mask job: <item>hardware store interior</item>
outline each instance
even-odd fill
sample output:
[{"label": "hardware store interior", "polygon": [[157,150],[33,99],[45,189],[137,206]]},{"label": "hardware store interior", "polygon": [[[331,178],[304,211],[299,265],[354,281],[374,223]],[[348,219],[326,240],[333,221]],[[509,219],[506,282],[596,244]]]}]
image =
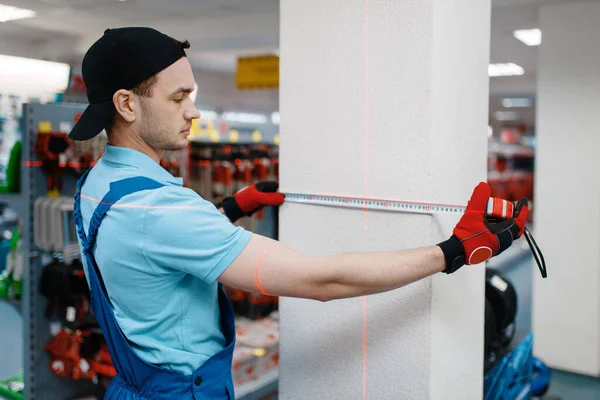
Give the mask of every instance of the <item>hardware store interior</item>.
[{"label": "hardware store interior", "polygon": [[0,0],[0,359],[0,399],[102,399],[118,371],[92,306],[74,218],[78,179],[104,156],[108,140],[106,131],[87,141],[73,141],[68,135],[88,105],[81,59],[108,28],[147,26],[192,45],[185,51],[196,83],[190,98],[202,117],[192,120],[186,148],[165,151],[159,165],[216,208],[255,182],[275,181],[286,198],[281,206],[266,206],[232,223],[239,228],[278,241],[313,258],[352,252],[400,251],[434,245],[449,238],[462,215],[451,210],[466,206],[473,188],[481,181],[489,183],[492,197],[517,205],[525,197],[529,208],[526,233],[503,252],[478,265],[466,265],[452,274],[437,273],[393,290],[329,301],[269,294],[259,283],[259,264],[249,266],[260,290],[254,291],[222,284],[235,314],[236,340],[230,367],[235,399],[505,399],[528,398],[577,400],[600,399],[600,142],[598,133],[600,101],[600,0],[458,0],[453,2],[380,0]]}]

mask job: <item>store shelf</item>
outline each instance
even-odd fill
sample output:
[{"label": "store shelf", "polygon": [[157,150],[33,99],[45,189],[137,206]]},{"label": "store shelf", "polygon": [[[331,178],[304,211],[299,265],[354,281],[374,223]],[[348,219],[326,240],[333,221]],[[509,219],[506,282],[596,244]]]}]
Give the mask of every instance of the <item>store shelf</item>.
[{"label": "store shelf", "polygon": [[206,145],[212,145],[216,146],[229,145],[233,146],[240,145],[275,145],[274,140],[262,140],[259,142],[253,141],[251,138],[247,139],[240,138],[240,139],[236,141],[224,140],[213,141],[210,137],[204,136],[198,136],[188,140],[192,143],[196,143]]},{"label": "store shelf", "polygon": [[278,386],[279,372],[278,368],[264,374],[258,379],[254,381],[248,382],[235,388],[235,395],[237,400],[251,400],[260,399],[276,390]]}]

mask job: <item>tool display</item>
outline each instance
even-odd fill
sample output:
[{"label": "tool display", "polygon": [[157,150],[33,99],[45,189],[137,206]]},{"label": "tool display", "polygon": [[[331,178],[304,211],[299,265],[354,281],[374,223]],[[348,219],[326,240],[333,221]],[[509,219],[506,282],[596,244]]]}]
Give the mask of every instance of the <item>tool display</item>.
[{"label": "tool display", "polygon": [[[450,204],[387,199],[368,197],[346,196],[323,194],[284,193],[286,203],[293,203],[332,207],[393,212],[425,214],[429,215],[442,214],[452,214],[461,215],[465,213],[466,206]],[[490,197],[487,204],[486,216],[491,219],[501,219],[512,218],[515,208],[514,203],[498,198]],[[529,229],[525,228],[524,235],[532,252],[543,278],[547,278],[547,271],[544,258]]]},{"label": "tool display", "polygon": [[73,213],[74,201],[72,197],[68,196],[61,196],[55,197],[41,196],[35,201],[34,208],[34,240],[38,249],[51,253],[60,254],[64,261],[69,263],[80,257],[80,252],[77,240],[77,236],[73,224]]}]

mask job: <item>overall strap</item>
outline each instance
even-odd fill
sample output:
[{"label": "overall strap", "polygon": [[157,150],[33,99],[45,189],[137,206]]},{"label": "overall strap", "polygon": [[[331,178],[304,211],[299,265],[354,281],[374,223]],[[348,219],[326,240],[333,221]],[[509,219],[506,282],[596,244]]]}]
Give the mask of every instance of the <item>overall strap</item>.
[{"label": "overall strap", "polygon": [[87,173],[80,179],[75,197],[75,206],[74,215],[82,245],[84,253],[90,252],[94,245],[99,228],[104,217],[111,207],[125,196],[139,191],[157,189],[165,185],[152,179],[141,176],[128,178],[111,183],[109,191],[100,202],[96,208],[90,220],[88,235],[85,234],[81,217],[80,201],[81,195],[81,189]]}]

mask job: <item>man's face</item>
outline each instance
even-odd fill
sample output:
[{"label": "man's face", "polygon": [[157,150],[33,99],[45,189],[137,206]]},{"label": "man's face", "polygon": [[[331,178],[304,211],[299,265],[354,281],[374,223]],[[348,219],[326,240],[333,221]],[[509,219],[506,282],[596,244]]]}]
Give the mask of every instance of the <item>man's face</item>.
[{"label": "man's face", "polygon": [[157,74],[158,80],[152,89],[152,97],[140,97],[141,111],[141,137],[152,147],[159,150],[177,150],[185,148],[188,144],[187,137],[190,133],[191,121],[200,117],[199,113],[190,97],[190,93],[194,90],[194,79],[191,67],[186,57],[184,57]]}]

